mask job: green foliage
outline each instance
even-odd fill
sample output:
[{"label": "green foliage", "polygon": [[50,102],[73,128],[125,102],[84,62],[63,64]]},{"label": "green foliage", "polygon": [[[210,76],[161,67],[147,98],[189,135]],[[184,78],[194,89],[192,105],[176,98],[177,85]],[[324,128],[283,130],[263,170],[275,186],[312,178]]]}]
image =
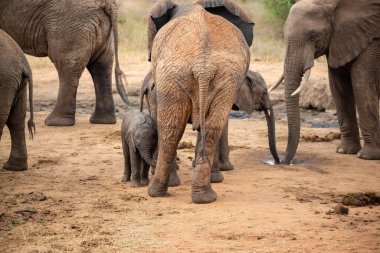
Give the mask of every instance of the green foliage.
[{"label": "green foliage", "polygon": [[261,0],[272,16],[277,19],[283,23],[284,23],[288,15],[290,8],[296,1],[297,0]]}]

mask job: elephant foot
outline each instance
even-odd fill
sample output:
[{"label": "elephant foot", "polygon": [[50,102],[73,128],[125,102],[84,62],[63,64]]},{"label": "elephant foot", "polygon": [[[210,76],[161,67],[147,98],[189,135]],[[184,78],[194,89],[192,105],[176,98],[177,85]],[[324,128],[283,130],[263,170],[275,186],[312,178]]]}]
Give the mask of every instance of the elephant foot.
[{"label": "elephant foot", "polygon": [[140,184],[141,182],[141,186],[147,186],[149,183],[149,179],[147,178],[142,178]]},{"label": "elephant foot", "polygon": [[110,114],[104,114],[96,113],[97,112],[93,113],[89,121],[93,124],[115,124],[116,122],[116,117],[114,113]]},{"label": "elephant foot", "polygon": [[380,146],[372,145],[368,144],[364,144],[363,148],[357,153],[357,157],[368,160],[380,160]]},{"label": "elephant foot", "polygon": [[75,115],[65,115],[56,113],[53,111],[45,120],[45,125],[50,126],[71,126],[75,124]]},{"label": "elephant foot", "polygon": [[19,159],[13,158],[15,159],[9,158],[9,160],[4,164],[3,169],[11,171],[21,171],[26,170],[28,169],[27,160],[25,159]]},{"label": "elephant foot", "polygon": [[168,187],[166,184],[162,184],[158,182],[154,177],[153,180],[150,181],[148,188],[148,193],[150,197],[163,197],[167,195]]},{"label": "elephant foot", "polygon": [[141,182],[142,181],[138,179],[138,180],[131,179],[131,183],[130,186],[134,188],[139,187],[143,186],[142,185]]},{"label": "elephant foot", "polygon": [[213,171],[211,172],[210,181],[212,183],[219,183],[223,182],[224,178],[223,174],[219,171]]},{"label": "elephant foot", "polygon": [[176,172],[171,172],[169,176],[168,186],[171,187],[179,186],[181,183],[181,181]]},{"label": "elephant foot", "polygon": [[197,188],[193,187],[192,192],[192,199],[193,203],[197,204],[201,204],[210,203],[216,200],[217,199],[217,195],[213,189],[212,190],[211,185],[206,186],[208,187]]},{"label": "elephant foot", "polygon": [[219,162],[219,170],[222,171],[229,171],[234,169],[234,168],[230,161],[226,161],[228,162]]},{"label": "elephant foot", "polygon": [[123,182],[127,182],[130,181],[130,176],[129,176],[125,174],[124,173],[121,181]]},{"label": "elephant foot", "polygon": [[361,149],[360,141],[358,140],[359,141],[348,140],[342,139],[341,144],[337,147],[336,151],[337,153],[346,154],[357,154]]}]

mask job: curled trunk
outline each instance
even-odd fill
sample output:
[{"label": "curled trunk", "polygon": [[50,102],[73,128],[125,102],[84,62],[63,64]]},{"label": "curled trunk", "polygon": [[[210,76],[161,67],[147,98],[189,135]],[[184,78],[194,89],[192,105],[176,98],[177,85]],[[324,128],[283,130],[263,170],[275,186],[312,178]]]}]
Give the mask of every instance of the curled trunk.
[{"label": "curled trunk", "polygon": [[155,167],[156,165],[152,158],[152,155],[150,150],[147,150],[149,151],[140,152],[141,156],[146,162],[148,164],[152,167]]}]

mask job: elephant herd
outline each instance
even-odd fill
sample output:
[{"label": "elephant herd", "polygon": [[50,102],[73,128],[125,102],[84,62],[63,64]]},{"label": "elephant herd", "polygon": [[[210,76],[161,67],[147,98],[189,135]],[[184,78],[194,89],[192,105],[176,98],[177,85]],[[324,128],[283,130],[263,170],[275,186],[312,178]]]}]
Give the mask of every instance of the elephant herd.
[{"label": "elephant herd", "polygon": [[[290,164],[296,153],[300,135],[299,93],[307,83],[315,59],[323,55],[327,57],[330,88],[335,101],[342,139],[336,152],[346,154],[354,154],[363,159],[380,159],[380,131],[379,110],[380,88],[380,0],[302,0],[292,7],[284,27],[286,50],[283,75],[273,89],[284,82],[288,124],[288,143],[284,157],[281,162],[276,151],[274,114],[266,84],[260,74],[249,69],[254,23],[243,10],[232,0],[197,0],[192,4],[178,4],[171,0],[157,0],[152,6],[148,20],[148,50],[151,69],[142,82],[140,101],[140,110],[128,110],[125,114],[121,128],[121,138],[124,156],[124,170],[123,181],[131,181],[131,186],[148,185],[148,194],[152,197],[166,196],[169,186],[180,185],[180,180],[177,174],[176,150],[187,123],[192,124],[193,131],[198,131],[193,165],[194,169],[192,180],[192,202],[197,203],[209,203],[215,201],[217,196],[210,184],[224,181],[221,171],[233,169],[228,153],[228,118],[230,110],[264,111],[268,124],[268,135],[270,151],[276,163]],[[78,1],[40,0],[30,1],[24,0],[16,1],[0,1],[0,137],[6,124],[11,133],[11,150],[9,158],[2,168],[13,171],[27,169],[27,153],[25,139],[25,124],[27,92],[29,86],[30,117],[27,127],[32,138],[34,133],[33,110],[33,86],[32,73],[24,53],[39,57],[48,56],[57,69],[59,77],[59,90],[54,109],[46,119],[45,124],[49,126],[70,126],[75,124],[76,96],[79,79],[85,68],[89,70],[94,83],[96,98],[95,110],[90,119],[92,124],[114,124],[116,120],[112,92],[112,65],[115,57],[115,80],[117,89],[124,102],[130,104],[125,89],[126,78],[119,66],[118,49],[117,6],[115,0]],[[144,99],[150,115],[143,112]],[[149,168],[155,174],[149,182]],[[359,129],[365,142],[361,147]]]}]

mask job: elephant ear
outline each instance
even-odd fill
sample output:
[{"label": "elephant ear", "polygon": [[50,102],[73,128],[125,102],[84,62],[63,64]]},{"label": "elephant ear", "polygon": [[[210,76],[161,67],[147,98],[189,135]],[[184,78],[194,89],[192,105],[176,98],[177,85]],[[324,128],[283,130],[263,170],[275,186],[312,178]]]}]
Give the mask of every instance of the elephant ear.
[{"label": "elephant ear", "polygon": [[152,7],[149,18],[148,19],[148,43],[149,59],[147,60],[151,61],[151,52],[153,43],[155,36],[159,30],[161,28],[168,22],[170,21],[173,10],[177,5],[171,0],[158,0]]},{"label": "elephant ear", "polygon": [[334,15],[334,30],[331,37],[328,60],[329,67],[338,68],[350,62],[356,57],[375,39],[380,37],[380,0],[341,0],[336,7]]},{"label": "elephant ear", "polygon": [[205,10],[215,15],[218,15],[226,19],[237,27],[243,34],[248,45],[248,47],[252,45],[254,34],[253,36],[253,31],[254,23],[244,12],[244,11],[231,0],[196,0],[194,4],[199,4],[205,8]]},{"label": "elephant ear", "polygon": [[129,147],[132,147],[134,152],[138,151],[137,150],[136,148],[135,135],[146,121],[144,114],[145,113],[140,113],[133,117],[133,123],[131,128],[127,130],[126,139],[129,145]]}]

